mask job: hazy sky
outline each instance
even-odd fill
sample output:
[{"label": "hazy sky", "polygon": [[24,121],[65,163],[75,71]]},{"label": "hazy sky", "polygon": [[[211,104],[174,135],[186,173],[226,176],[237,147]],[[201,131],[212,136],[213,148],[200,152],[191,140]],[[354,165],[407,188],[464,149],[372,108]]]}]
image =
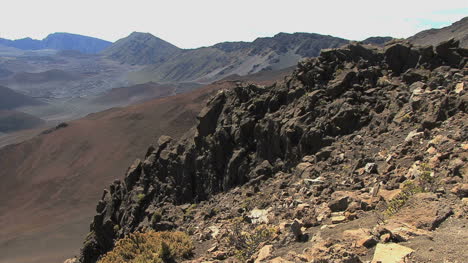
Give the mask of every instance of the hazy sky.
[{"label": "hazy sky", "polygon": [[272,36],[279,32],[312,32],[332,35],[354,40],[361,40],[370,36],[380,36],[407,37],[425,29],[446,26],[468,15],[468,0],[424,0],[388,0],[384,1],[374,0],[329,0],[325,1],[303,0],[173,0],[167,1],[149,0],[3,0],[2,13],[0,17],[0,37],[12,39],[27,37],[41,39],[53,32],[68,32],[92,36],[111,41],[124,37],[134,31],[151,33],[182,48],[193,48],[225,41],[251,41],[260,36]]}]

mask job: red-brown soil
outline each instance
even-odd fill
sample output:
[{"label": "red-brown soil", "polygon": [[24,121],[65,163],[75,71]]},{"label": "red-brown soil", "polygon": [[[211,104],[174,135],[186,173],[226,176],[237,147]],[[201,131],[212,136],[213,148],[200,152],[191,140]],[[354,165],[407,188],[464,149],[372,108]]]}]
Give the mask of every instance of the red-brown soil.
[{"label": "red-brown soil", "polygon": [[0,150],[0,217],[0,262],[57,262],[77,253],[82,241],[88,230],[88,226],[94,213],[94,205],[99,198],[103,189],[112,179],[121,177],[132,160],[145,154],[145,147],[157,139],[160,135],[167,134],[177,138],[194,124],[196,115],[209,95],[219,89],[234,86],[235,82],[222,82],[202,88],[190,93],[150,101],[143,104],[122,108],[117,108],[90,115],[80,120],[70,122],[68,127],[56,130],[52,133],[41,135],[20,144],[6,146]]}]

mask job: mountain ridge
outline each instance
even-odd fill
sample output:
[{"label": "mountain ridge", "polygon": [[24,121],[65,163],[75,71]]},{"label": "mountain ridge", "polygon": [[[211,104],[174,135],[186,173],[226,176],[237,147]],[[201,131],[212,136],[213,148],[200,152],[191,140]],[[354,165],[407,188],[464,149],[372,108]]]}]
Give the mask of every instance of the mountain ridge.
[{"label": "mountain ridge", "polygon": [[420,32],[415,35],[408,38],[411,43],[421,45],[437,45],[442,42],[450,38],[460,41],[460,46],[468,49],[468,17],[464,17],[463,19],[459,20],[448,26],[438,29],[431,29]]},{"label": "mountain ridge", "polygon": [[216,44],[212,46],[193,49],[183,49],[175,50],[168,58],[160,60],[148,65],[140,71],[130,73],[130,79],[137,83],[150,81],[163,82],[193,81],[206,83],[218,80],[233,74],[246,75],[259,72],[263,70],[278,70],[293,66],[303,57],[309,57],[318,55],[319,51],[324,48],[329,48],[338,47],[350,42],[346,39],[312,33],[279,33],[272,37],[258,38],[251,42],[225,42]]},{"label": "mountain ridge", "polygon": [[68,50],[74,50],[79,51],[86,54],[94,54],[98,53],[112,44],[111,42],[96,38],[77,34],[57,32],[50,34],[42,40],[33,39],[29,37],[15,40],[11,40],[0,38],[0,44],[6,46],[17,48],[23,50],[38,50],[45,49]]}]

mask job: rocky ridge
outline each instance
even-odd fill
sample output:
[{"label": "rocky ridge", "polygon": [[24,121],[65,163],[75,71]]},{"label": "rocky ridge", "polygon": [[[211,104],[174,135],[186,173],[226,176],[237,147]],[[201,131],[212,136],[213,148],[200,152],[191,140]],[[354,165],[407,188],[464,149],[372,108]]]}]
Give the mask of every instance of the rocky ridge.
[{"label": "rocky ridge", "polygon": [[[468,194],[466,171],[467,146],[466,113],[467,58],[468,50],[458,47],[458,42],[451,40],[434,47],[416,47],[404,42],[394,42],[381,49],[352,44],[340,49],[323,50],[319,57],[302,61],[292,75],[269,87],[246,85],[219,92],[199,114],[197,125],[178,141],[166,136],[160,138],[155,147],[150,146],[144,160],[136,160],[128,170],[124,180],[116,180],[104,193],[96,208],[97,212],[81,253],[80,262],[93,263],[113,247],[116,240],[136,231],[155,230],[182,230],[192,235],[197,247],[193,262],[243,261],[254,262],[360,262],[372,259],[385,262],[390,255],[395,263],[411,256],[421,263],[432,257],[418,247],[408,248],[406,242],[413,239],[427,251],[427,239],[443,242],[450,240],[452,247],[462,246],[468,236],[466,228],[459,231],[460,241],[435,230],[439,228],[456,227],[467,223],[466,198]],[[266,227],[272,232],[253,247],[246,247],[240,240],[245,231],[256,234],[257,225]],[[434,257],[463,257],[463,251],[447,255],[433,247]],[[443,224],[452,219],[450,227]]]}]

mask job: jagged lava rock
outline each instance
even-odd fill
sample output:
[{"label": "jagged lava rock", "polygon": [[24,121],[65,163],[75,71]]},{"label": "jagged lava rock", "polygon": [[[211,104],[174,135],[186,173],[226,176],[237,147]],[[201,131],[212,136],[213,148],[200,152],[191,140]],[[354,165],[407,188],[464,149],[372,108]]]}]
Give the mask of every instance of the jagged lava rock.
[{"label": "jagged lava rock", "polygon": [[[217,194],[247,183],[254,185],[275,175],[292,171],[307,156],[313,156],[342,136],[348,135],[365,128],[377,136],[411,118],[422,129],[432,129],[457,112],[466,112],[466,94],[462,91],[456,94],[454,77],[465,72],[467,50],[457,47],[455,42],[448,42],[436,48],[419,48],[403,43],[394,44],[382,50],[352,44],[340,49],[323,50],[319,57],[302,61],[292,75],[269,87],[247,85],[221,91],[211,99],[198,117],[198,124],[178,141],[163,137],[156,148],[150,146],[145,160],[135,162],[128,172],[124,182],[117,180],[104,193],[81,254],[80,263],[94,263],[102,255],[113,248],[115,241],[129,233],[150,228],[155,210],[167,204],[178,205],[204,201]],[[413,93],[409,85],[402,80],[404,73],[409,70],[420,73],[421,77],[407,77],[406,81],[410,82],[416,78],[425,83],[416,94],[422,99],[412,105],[410,99]],[[329,207],[334,211],[346,210],[354,197],[341,196]],[[326,179],[321,180],[328,185],[317,185],[317,195],[329,196],[334,190]],[[332,152],[332,148],[315,156],[315,162],[326,162]],[[302,177],[314,175],[313,167],[304,164]],[[350,172],[374,161],[362,159]],[[364,188],[359,179],[352,183],[357,188]],[[356,143],[364,143],[356,136]],[[375,167],[368,172],[375,172]],[[407,147],[413,142],[409,141]]]}]

